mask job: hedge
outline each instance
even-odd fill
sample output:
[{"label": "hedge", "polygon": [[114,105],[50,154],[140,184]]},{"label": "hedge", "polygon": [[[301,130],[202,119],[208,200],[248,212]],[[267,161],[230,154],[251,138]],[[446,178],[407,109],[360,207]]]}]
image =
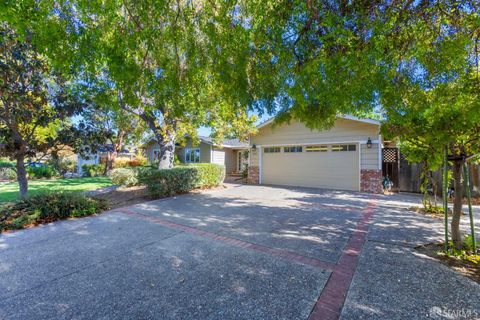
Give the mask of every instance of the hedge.
[{"label": "hedge", "polygon": [[171,169],[157,169],[143,170],[139,172],[138,177],[140,183],[146,185],[151,196],[156,197],[161,197],[172,196],[178,194],[186,193],[192,190],[200,188],[210,188],[215,187],[221,184],[225,177],[225,166],[214,164],[195,164],[176,167]]},{"label": "hedge", "polygon": [[10,229],[20,229],[28,225],[34,225],[72,217],[80,217],[95,214],[107,208],[106,202],[102,200],[87,197],[81,194],[68,192],[52,192],[48,193],[42,193],[36,194],[28,198],[4,205],[0,210],[0,232]]}]

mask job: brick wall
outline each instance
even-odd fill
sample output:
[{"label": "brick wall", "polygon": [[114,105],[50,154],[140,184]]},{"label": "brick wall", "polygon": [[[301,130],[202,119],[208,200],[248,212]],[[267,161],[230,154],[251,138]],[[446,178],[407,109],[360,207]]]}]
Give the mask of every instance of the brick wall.
[{"label": "brick wall", "polygon": [[378,193],[383,193],[382,182],[382,174],[381,170],[368,170],[362,169],[361,172],[361,191],[363,192]]},{"label": "brick wall", "polygon": [[249,184],[259,184],[259,167],[257,166],[249,166],[248,171],[248,178],[247,180]]}]

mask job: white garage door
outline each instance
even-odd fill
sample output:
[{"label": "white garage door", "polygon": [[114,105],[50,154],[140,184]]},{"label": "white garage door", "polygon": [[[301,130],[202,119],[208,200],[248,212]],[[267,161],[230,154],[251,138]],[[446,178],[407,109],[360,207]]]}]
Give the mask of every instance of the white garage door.
[{"label": "white garage door", "polygon": [[264,147],[262,151],[262,183],[267,184],[326,188],[359,191],[359,146],[356,144],[343,144],[333,145],[303,145],[284,147]]}]

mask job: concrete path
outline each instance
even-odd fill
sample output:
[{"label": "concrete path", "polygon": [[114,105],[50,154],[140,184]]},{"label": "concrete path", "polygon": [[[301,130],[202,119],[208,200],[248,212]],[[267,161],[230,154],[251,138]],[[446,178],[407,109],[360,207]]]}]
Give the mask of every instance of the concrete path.
[{"label": "concrete path", "polygon": [[480,314],[480,286],[427,257],[419,255],[412,248],[415,244],[441,240],[441,222],[404,210],[416,199],[397,196],[387,197],[327,190],[239,185],[230,185],[226,188],[145,203],[112,211],[98,216],[59,222],[0,236],[0,319],[278,319],[396,319],[452,318],[449,312],[461,311]]}]

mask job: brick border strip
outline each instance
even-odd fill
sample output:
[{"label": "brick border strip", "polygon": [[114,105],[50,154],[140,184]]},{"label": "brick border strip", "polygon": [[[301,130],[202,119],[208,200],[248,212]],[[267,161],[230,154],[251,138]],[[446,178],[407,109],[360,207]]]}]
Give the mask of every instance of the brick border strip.
[{"label": "brick border strip", "polygon": [[366,208],[362,210],[362,217],[357,223],[356,227],[349,239],[338,262],[329,278],[318,299],[309,317],[309,320],[335,320],[339,318],[351,283],[367,236],[370,223],[374,213],[376,202],[370,201]]},{"label": "brick border strip", "polygon": [[222,242],[231,245],[242,248],[249,249],[259,252],[269,254],[273,256],[324,269],[332,271],[336,268],[336,264],[301,255],[291,251],[282,249],[274,248],[256,244],[226,236],[221,235],[203,230],[172,222],[153,216],[132,211],[127,209],[122,208],[114,210],[110,212],[118,212],[135,217],[170,228],[180,230],[188,233]]}]

